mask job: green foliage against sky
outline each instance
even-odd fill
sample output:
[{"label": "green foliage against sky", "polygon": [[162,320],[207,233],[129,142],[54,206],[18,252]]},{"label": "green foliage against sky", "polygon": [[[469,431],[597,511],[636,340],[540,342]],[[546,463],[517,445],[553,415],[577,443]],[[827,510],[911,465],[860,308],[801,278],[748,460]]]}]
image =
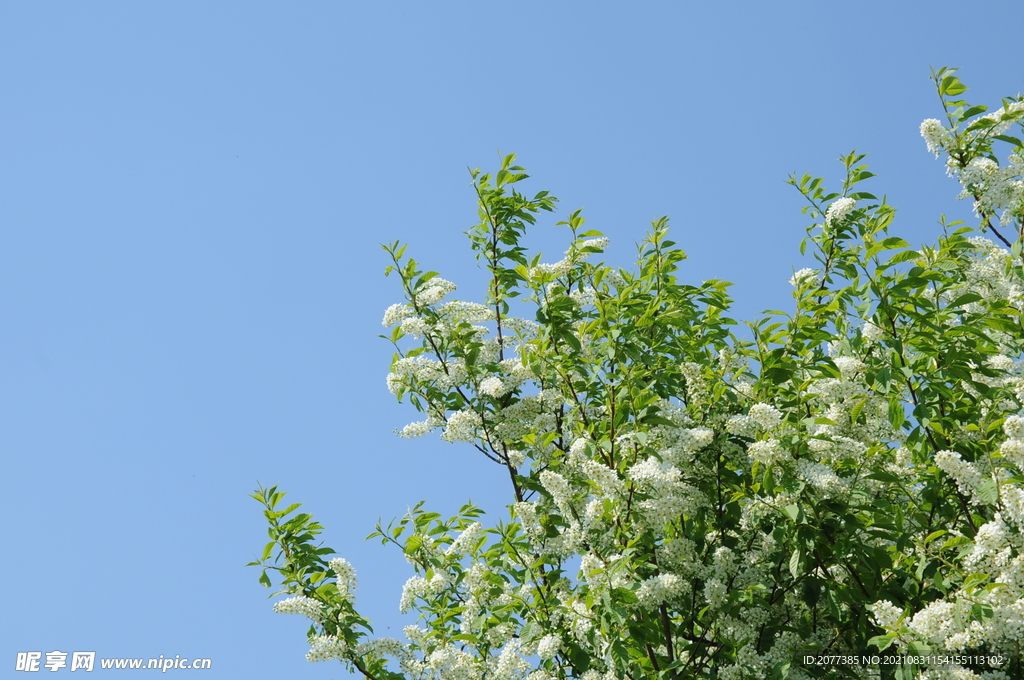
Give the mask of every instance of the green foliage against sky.
[{"label": "green foliage against sky", "polygon": [[[471,504],[447,518],[421,505],[370,535],[403,551],[412,568],[400,606],[421,616],[401,640],[376,637],[355,603],[354,567],[315,542],[322,527],[272,488],[257,491],[272,527],[260,565],[278,575],[286,598],[275,609],[310,617],[310,660],[338,659],[367,678],[517,679],[866,677],[863,665],[813,666],[800,662],[807,650],[836,655],[907,652],[929,662],[894,669],[899,678],[1009,678],[1024,635],[1024,372],[1022,366],[1024,147],[1012,133],[1024,117],[1024,102],[1010,98],[991,111],[969,103],[953,68],[933,73],[946,120],[925,120],[920,132],[975,205],[979,224],[944,223],[934,244],[915,248],[889,230],[896,210],[882,199],[862,154],[846,154],[838,187],[807,175],[789,180],[806,200],[807,235],[802,247],[818,264],[793,273],[793,311],[771,313],[742,327],[728,316],[731,302],[724,281],[687,284],[677,271],[686,254],[670,238],[668,219],[655,220],[630,268],[596,262],[608,241],[575,211],[557,225],[570,235],[563,259],[548,264],[522,246],[523,235],[558,201],[548,191],[526,196],[517,187],[528,175],[509,154],[494,173],[472,171],[480,221],[467,232],[471,249],[490,281],[474,302],[452,298],[457,285],[422,267],[399,242],[386,246],[404,297],[384,315],[396,351],[387,380],[391,392],[423,414],[399,433],[414,438],[438,430],[443,440],[475,447],[508,480],[507,517],[488,517]],[[977,662],[982,654],[1004,658],[1001,667]]]}]

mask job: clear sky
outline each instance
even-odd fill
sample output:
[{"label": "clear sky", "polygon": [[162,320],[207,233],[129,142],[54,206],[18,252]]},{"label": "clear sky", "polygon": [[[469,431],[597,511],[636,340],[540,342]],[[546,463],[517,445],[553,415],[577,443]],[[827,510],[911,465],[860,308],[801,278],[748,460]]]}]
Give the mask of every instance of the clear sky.
[{"label": "clear sky", "polygon": [[[952,2],[431,2],[8,2],[0,5],[0,450],[2,473],[0,668],[10,677],[18,651],[95,651],[99,657],[209,657],[213,667],[202,678],[345,678],[341,666],[305,662],[304,619],[274,614],[250,562],[267,539],[259,506],[246,496],[258,482],[280,485],[328,527],[325,539],[360,571],[359,605],[384,634],[400,634],[399,595],[410,570],[398,552],[363,540],[378,519],[400,515],[418,499],[445,513],[471,499],[494,512],[509,501],[503,472],[465,446],[396,438],[392,430],[419,417],[393,401],[384,384],[391,350],[378,336],[383,309],[401,298],[378,243],[402,239],[416,258],[461,285],[459,294],[476,301],[481,277],[462,234],[476,214],[466,166],[494,168],[498,152],[516,152],[532,175],[527,190],[548,189],[613,239],[605,260],[626,265],[652,217],[671,215],[675,235],[690,254],[683,277],[733,281],[736,319],[792,305],[787,278],[802,265],[797,248],[807,222],[797,192],[783,182],[794,171],[824,174],[838,185],[840,152],[865,151],[879,176],[868,187],[900,208],[894,231],[913,243],[933,240],[939,215],[970,216],[954,185],[917,135],[920,120],[940,114],[928,66],[959,65],[971,100],[991,105],[1024,88],[1023,4],[1016,0],[984,3],[984,14]],[[529,241],[559,260],[562,248],[555,217],[539,225]],[[130,678],[145,672],[95,670],[95,674]]]}]

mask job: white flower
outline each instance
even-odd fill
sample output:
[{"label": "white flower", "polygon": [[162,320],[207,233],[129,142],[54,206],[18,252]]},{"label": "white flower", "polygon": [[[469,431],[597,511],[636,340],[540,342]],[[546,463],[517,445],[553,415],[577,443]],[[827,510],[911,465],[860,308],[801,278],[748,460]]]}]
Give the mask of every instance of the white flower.
[{"label": "white flower", "polygon": [[680,470],[669,464],[651,457],[630,467],[627,474],[630,479],[638,482],[655,485],[677,482],[681,476]]},{"label": "white flower", "polygon": [[431,305],[440,302],[448,294],[456,290],[456,285],[450,281],[437,277],[435,277],[426,282],[422,288],[415,295],[416,302],[421,305]]},{"label": "white flower", "polygon": [[826,223],[832,225],[838,222],[842,222],[856,207],[856,201],[851,198],[846,197],[835,200],[829,207],[826,214]]},{"label": "white flower", "polygon": [[469,323],[479,323],[492,320],[494,317],[494,311],[490,308],[482,304],[456,300],[445,303],[438,308],[438,312],[452,320],[461,321],[465,321]]},{"label": "white flower", "polygon": [[864,341],[870,344],[877,343],[884,335],[884,330],[869,320],[866,319],[861,330],[861,334]]},{"label": "white flower", "polygon": [[429,323],[418,317],[411,317],[403,319],[400,324],[402,332],[415,338],[423,336],[430,328]]},{"label": "white flower", "polygon": [[414,605],[416,600],[426,594],[430,591],[430,583],[423,578],[418,576],[414,576],[409,578],[404,585],[399,606],[400,613],[407,613]]},{"label": "white flower", "polygon": [[575,456],[582,456],[591,440],[585,436],[583,437],[576,438],[570,446],[570,455]]},{"label": "white flower", "polygon": [[548,470],[541,472],[540,479],[542,485],[551,495],[558,506],[564,510],[568,505],[571,494],[570,488],[567,482],[563,476],[555,472]]},{"label": "white flower", "polygon": [[1024,440],[1024,418],[1018,416],[1012,415],[1007,417],[1003,424],[1003,430],[1010,439]]},{"label": "white flower", "polygon": [[516,357],[502,360],[500,364],[502,371],[509,374],[506,380],[511,381],[517,384],[531,379],[534,377],[530,368],[522,363],[521,358]]},{"label": "white flower", "polygon": [[312,646],[306,656],[307,661],[312,662],[318,662],[344,658],[344,655],[348,648],[347,644],[343,639],[333,636],[323,635],[311,637],[308,642]]},{"label": "white flower", "polygon": [[[599,493],[603,496],[610,497],[623,490],[623,484],[616,470],[609,468],[606,464],[593,460],[585,459],[581,461],[580,466],[589,479],[597,485]],[[632,474],[633,470],[632,468],[629,473]]]},{"label": "white flower", "polygon": [[1012,115],[1024,111],[1024,102],[1013,102],[1006,107],[1002,107],[992,113],[985,116],[981,116],[978,120],[985,119],[994,121],[997,124],[985,131],[990,135],[997,135],[1005,133],[1012,126]]},{"label": "white flower", "polygon": [[940,469],[954,479],[958,488],[962,493],[970,495],[975,503],[981,502],[978,496],[978,491],[984,482],[984,478],[975,466],[971,463],[962,459],[961,455],[957,452],[945,450],[935,454],[935,463]]},{"label": "white flower", "polygon": [[337,586],[340,594],[343,599],[352,600],[357,583],[356,573],[354,568],[348,561],[343,558],[336,558],[329,561],[329,566],[335,573],[337,577]]},{"label": "white flower", "polygon": [[448,548],[446,551],[446,555],[460,554],[473,546],[474,541],[480,534],[483,529],[482,523],[474,522],[464,529]]},{"label": "white flower", "polygon": [[903,612],[887,600],[877,601],[872,605],[873,617],[878,626],[887,629],[895,629]]},{"label": "white flower", "polygon": [[1013,368],[1014,362],[1010,357],[1003,355],[995,355],[986,359],[985,363],[992,368],[1001,371],[1008,371]]},{"label": "white flower", "polygon": [[1020,468],[1024,468],[1024,440],[1018,439],[1007,439],[1000,447],[1000,453],[1002,457],[1012,462]]},{"label": "white flower", "polygon": [[965,560],[966,566],[975,566],[989,558],[995,557],[1007,547],[1007,529],[998,512],[995,518],[981,527],[976,534],[972,551]]},{"label": "white flower", "polygon": [[843,482],[829,466],[804,459],[797,461],[796,468],[797,476],[807,482],[824,492],[826,496],[832,492],[845,489]]},{"label": "white flower", "polygon": [[291,614],[298,614],[303,615],[312,620],[317,622],[323,620],[323,606],[321,602],[304,596],[295,596],[278,602],[273,605],[273,609],[276,613]]},{"label": "white flower", "polygon": [[685,582],[678,575],[669,573],[656,576],[644,580],[636,593],[641,605],[649,608],[653,608],[679,595],[684,590]]},{"label": "white flower", "polygon": [[426,638],[428,631],[416,625],[408,625],[403,628],[403,633],[411,643],[422,647],[425,643]]},{"label": "white flower", "polygon": [[817,274],[816,270],[808,268],[803,268],[794,273],[794,274],[789,280],[790,285],[799,288],[805,283],[815,278]]},{"label": "white flower", "polygon": [[938,157],[947,137],[947,131],[937,119],[925,119],[920,126],[920,134],[925,139],[928,150]]},{"label": "white flower", "polygon": [[400,323],[414,314],[414,310],[406,304],[393,304],[386,309],[382,322],[382,326],[390,327]]},{"label": "white flower", "polygon": [[552,659],[558,652],[562,644],[561,638],[556,634],[549,634],[540,639],[538,644],[537,653],[540,659],[545,660]]},{"label": "white flower", "polygon": [[767,430],[776,426],[782,421],[782,413],[774,407],[768,404],[758,403],[751,407],[748,414],[751,419],[760,427]]},{"label": "white flower", "polygon": [[482,426],[482,419],[477,412],[471,409],[464,409],[451,414],[447,420],[447,424],[440,438],[449,442],[472,442],[476,439],[478,431]]},{"label": "white flower", "polygon": [[714,431],[707,428],[691,428],[679,431],[679,443],[684,449],[697,451],[707,447],[714,441]]},{"label": "white flower", "polygon": [[764,465],[769,465],[773,463],[789,460],[789,454],[781,445],[777,439],[772,438],[767,440],[754,442],[747,447],[747,452],[751,459]]},{"label": "white flower", "polygon": [[[499,655],[493,674],[488,676],[496,680],[511,680],[521,677],[526,671],[530,669],[530,665],[520,656],[520,641],[517,639],[509,639]],[[470,677],[460,675],[456,677]]]},{"label": "white flower", "polygon": [[505,454],[510,465],[517,468],[523,466],[527,459],[526,453],[518,450],[508,450]]},{"label": "white flower", "polygon": [[416,438],[424,435],[430,432],[436,426],[430,418],[426,420],[409,423],[396,433],[403,438]]},{"label": "white flower", "polygon": [[943,601],[935,601],[914,615],[909,624],[909,628],[922,637],[932,642],[940,642],[951,634],[953,628],[954,604]]},{"label": "white flower", "polygon": [[720,608],[726,603],[728,590],[726,584],[717,578],[711,578],[706,581],[704,589],[704,595],[709,605],[714,608]]},{"label": "white flower", "polygon": [[737,415],[730,417],[726,424],[726,430],[731,434],[739,436],[751,437],[755,436],[758,428],[758,424],[754,419],[747,415]]},{"label": "white flower", "polygon": [[545,274],[550,274],[555,278],[563,276],[571,270],[572,266],[572,261],[568,258],[564,258],[556,263],[541,263],[530,269],[529,274],[530,278],[537,278]]},{"label": "white flower", "polygon": [[495,376],[491,376],[481,381],[479,385],[478,392],[483,395],[495,397],[499,397],[506,393],[507,389],[501,379]]},{"label": "white flower", "polygon": [[859,373],[864,370],[865,364],[857,358],[841,356],[832,359],[844,379],[851,380]]}]

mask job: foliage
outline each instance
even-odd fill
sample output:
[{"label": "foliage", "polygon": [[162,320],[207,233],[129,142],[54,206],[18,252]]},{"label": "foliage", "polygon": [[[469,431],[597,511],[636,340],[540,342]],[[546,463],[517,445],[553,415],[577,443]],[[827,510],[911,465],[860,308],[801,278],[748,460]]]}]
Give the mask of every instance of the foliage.
[{"label": "foliage", "polygon": [[[1024,102],[1009,99],[992,115],[958,98],[966,91],[951,68],[933,74],[947,119],[924,121],[921,134],[974,202],[982,231],[991,231],[1008,251],[960,223],[946,223],[936,244],[915,249],[889,231],[896,211],[861,186],[871,175],[859,154],[846,155],[841,189],[830,192],[819,177],[791,177],[812,221],[802,246],[819,264],[793,275],[795,310],[755,320],[744,334],[726,314],[731,302],[724,281],[687,285],[678,273],[685,255],[668,236],[668,219],[654,221],[631,271],[589,262],[608,242],[575,211],[563,222],[571,237],[564,259],[547,265],[521,247],[522,234],[557,201],[545,191],[530,198],[517,190],[527,173],[508,155],[494,175],[473,171],[480,221],[468,231],[471,248],[491,278],[482,302],[446,301],[456,286],[408,257],[399,242],[385,246],[406,298],[384,315],[396,351],[387,384],[425,416],[399,433],[410,438],[438,430],[446,441],[469,443],[503,469],[511,489],[508,518],[486,527],[479,509],[468,505],[450,519],[417,507],[371,536],[400,547],[416,572],[404,587],[401,608],[420,613],[420,625],[406,628],[407,641],[369,638],[369,624],[354,609],[352,567],[313,544],[320,527],[305,515],[276,510],[281,492],[259,489],[272,536],[258,564],[280,571],[288,598],[276,609],[310,616],[311,661],[335,657],[369,678],[755,678],[866,677],[863,664],[819,666],[802,663],[804,654],[1016,654],[1024,634],[1024,379],[1021,374],[1024,204],[1022,142],[1006,133],[1024,117]],[[897,677],[1010,677],[1013,661],[999,670],[973,662],[898,666]],[[1013,152],[1001,167],[995,151],[1009,144]],[[513,314],[529,307],[533,320]]]}]

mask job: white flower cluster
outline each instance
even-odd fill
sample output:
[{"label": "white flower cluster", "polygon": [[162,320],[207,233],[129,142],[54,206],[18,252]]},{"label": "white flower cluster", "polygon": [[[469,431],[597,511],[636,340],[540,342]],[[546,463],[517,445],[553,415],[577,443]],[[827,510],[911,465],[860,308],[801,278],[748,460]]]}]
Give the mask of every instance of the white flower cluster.
[{"label": "white flower cluster", "polygon": [[858,374],[862,372],[865,368],[865,364],[860,360],[854,357],[842,356],[838,356],[833,359],[833,361],[845,380],[854,380]]},{"label": "white flower cluster", "polygon": [[683,593],[685,588],[685,582],[676,574],[667,573],[651,577],[642,582],[636,594],[641,606],[651,610],[661,604],[675,599]]},{"label": "white flower cluster", "polygon": [[1017,438],[1011,438],[1003,442],[1000,447],[1000,453],[1004,459],[1008,460],[1018,467],[1018,469],[1024,470],[1024,440]]},{"label": "white flower cluster", "polygon": [[846,485],[838,476],[830,466],[804,459],[800,459],[796,464],[795,468],[798,477],[820,490],[823,498],[829,498],[846,490]]},{"label": "white flower cluster", "polygon": [[464,360],[455,359],[444,363],[420,355],[412,357],[404,357],[395,361],[390,372],[387,377],[387,383],[390,391],[394,394],[398,394],[402,386],[421,382],[428,383],[433,383],[443,388],[450,388],[464,383],[467,377]]},{"label": "white flower cluster", "polygon": [[752,460],[766,466],[791,460],[789,452],[783,447],[778,439],[772,438],[754,442],[749,445],[747,449],[747,453]]},{"label": "white flower cluster", "polygon": [[539,641],[537,647],[537,654],[540,659],[545,660],[552,659],[560,651],[562,644],[562,640],[560,636],[556,634],[548,634]]},{"label": "white flower cluster", "polygon": [[676,467],[651,457],[634,465],[629,469],[627,474],[629,478],[635,481],[652,485],[661,485],[674,483],[681,478],[681,473]]},{"label": "white flower cluster", "polygon": [[434,596],[448,586],[448,580],[443,572],[436,572],[430,580],[420,576],[410,577],[404,585],[399,605],[400,612],[405,613],[413,607],[417,599]]},{"label": "white flower cluster", "polygon": [[349,649],[347,643],[342,639],[335,636],[325,635],[320,635],[309,638],[308,642],[312,648],[306,654],[307,661],[312,662],[319,662],[345,658],[345,654]]},{"label": "white flower cluster", "polygon": [[434,277],[425,282],[422,288],[416,292],[414,299],[420,305],[433,305],[439,303],[449,294],[456,290],[456,285],[452,282],[438,277]]},{"label": "white flower cluster", "polygon": [[908,625],[911,631],[932,643],[940,644],[953,633],[953,620],[955,608],[952,603],[944,601],[937,601],[931,603],[912,617]]},{"label": "white flower cluster", "polygon": [[751,406],[748,412],[749,417],[753,420],[756,425],[764,430],[770,430],[776,427],[781,423],[783,416],[781,412],[773,406],[767,404],[759,403]]},{"label": "white flower cluster", "polygon": [[856,207],[856,200],[848,197],[844,197],[836,200],[829,206],[826,212],[826,224],[831,226],[844,221],[853,211]]},{"label": "white flower cluster", "polygon": [[402,303],[390,305],[386,310],[381,324],[386,327],[391,327],[401,323],[407,319],[415,315],[415,311],[409,305]]},{"label": "white flower cluster", "polygon": [[475,522],[466,527],[446,550],[446,555],[460,555],[472,547],[483,530],[483,526],[480,522]]},{"label": "white flower cluster", "polygon": [[460,322],[462,321],[473,324],[494,320],[494,310],[482,304],[458,300],[454,300],[445,303],[438,308],[438,313],[450,322]]},{"label": "white flower cluster", "polygon": [[965,558],[965,564],[970,567],[982,566],[985,562],[990,562],[994,567],[1004,566],[1006,560],[1009,556],[1009,549],[1007,528],[1002,519],[998,517],[992,521],[986,523],[979,528],[975,536],[971,553]]},{"label": "white flower cluster", "polygon": [[453,442],[472,442],[476,440],[483,425],[482,419],[479,413],[471,409],[464,409],[450,414],[447,419],[446,426],[441,436],[444,441]]},{"label": "white flower cluster", "polygon": [[[1001,211],[999,218],[1001,225],[1007,226],[1024,218],[1024,181],[1020,178],[1024,170],[1024,158],[1018,153],[1010,155],[1007,164],[1002,166],[991,157],[976,156],[963,166],[962,161],[952,155],[947,158],[947,173],[956,177],[964,188],[958,199],[973,198],[975,211],[978,215],[996,216]],[[968,140],[980,137],[990,138],[1003,134],[1024,111],[1024,101],[1015,101],[990,114],[978,118],[971,122],[965,134]],[[929,151],[937,156],[952,151],[953,135],[936,120],[929,119],[922,122],[920,129]],[[990,124],[969,130],[984,120]]]},{"label": "white flower cluster", "polygon": [[538,264],[530,269],[529,274],[530,278],[538,278],[545,275],[550,275],[555,278],[561,277],[568,273],[574,265],[587,259],[593,254],[593,250],[584,249],[595,249],[602,252],[610,242],[608,238],[602,237],[600,238],[588,239],[579,244],[565,251],[565,257],[560,261],[553,263],[544,263]]},{"label": "white flower cluster", "polygon": [[300,595],[291,597],[277,602],[273,605],[273,609],[276,613],[289,614],[297,614],[305,616],[313,621],[318,622],[323,619],[323,604],[317,600]]},{"label": "white flower cluster", "polygon": [[426,321],[421,318],[415,316],[404,319],[400,325],[402,332],[415,338],[419,338],[427,334],[430,330],[430,326]]},{"label": "white flower cluster", "polygon": [[958,176],[964,189],[959,198],[975,198],[974,208],[978,214],[985,213],[993,215],[1001,211],[1000,222],[1004,227],[1019,218],[1024,208],[1024,180],[1020,179],[1024,166],[1020,156],[1015,154],[1010,157],[1010,162],[1001,168],[998,163],[990,158],[982,157],[972,159],[966,166],[959,169]]},{"label": "white flower cluster", "polygon": [[[974,237],[969,239],[976,251],[965,274],[967,291],[978,293],[984,299],[999,298],[1007,299],[1016,309],[1024,309],[1024,287],[1018,277],[1007,273],[1013,270],[1007,265],[1012,265],[1012,260],[1008,251],[998,246],[990,240],[982,237]],[[984,309],[977,303],[970,303],[964,307],[969,311],[980,312]]]},{"label": "white flower cluster", "polygon": [[806,283],[815,279],[817,275],[817,271],[809,268],[802,268],[794,273],[794,274],[789,280],[790,285],[796,288],[800,288]]},{"label": "white flower cluster", "polygon": [[865,320],[861,330],[861,335],[864,341],[869,345],[874,345],[883,338],[885,334],[883,329],[869,320]]},{"label": "white flower cluster", "polygon": [[883,600],[874,603],[872,607],[873,617],[876,624],[880,627],[891,630],[896,629],[903,615],[903,611],[896,607],[889,600]]},{"label": "white flower cluster", "polygon": [[354,599],[354,594],[357,584],[356,572],[354,568],[346,559],[340,557],[330,560],[328,564],[333,572],[334,571],[337,577],[336,584],[340,595],[343,599],[350,600]]},{"label": "white flower cluster", "polygon": [[501,397],[509,391],[509,387],[497,376],[489,376],[479,383],[478,392],[483,395],[494,397]]},{"label": "white flower cluster", "polygon": [[783,417],[781,412],[776,408],[768,404],[758,403],[751,406],[747,414],[731,416],[725,423],[725,428],[728,433],[753,439],[760,432],[772,431],[780,425]]},{"label": "white flower cluster", "polygon": [[411,439],[423,436],[435,429],[439,425],[432,419],[426,419],[421,421],[417,421],[405,425],[402,429],[396,432],[402,437]]},{"label": "white flower cluster", "polygon": [[1024,112],[1024,101],[1015,101],[987,115],[979,117],[979,120],[984,119],[993,121],[995,125],[986,129],[985,133],[991,136],[1003,134],[1011,128],[1015,116],[1019,120],[1021,119],[1015,115]]},{"label": "white flower cluster", "polygon": [[748,415],[736,415],[729,418],[726,424],[726,431],[731,434],[751,438],[757,435],[759,428],[758,424],[753,418]]},{"label": "white flower cluster", "polygon": [[510,639],[500,653],[496,667],[491,676],[497,680],[512,680],[523,677],[527,672],[531,670],[532,664],[521,655],[521,642],[516,639]]},{"label": "white flower cluster", "polygon": [[564,512],[570,508],[571,491],[569,485],[565,479],[561,474],[547,470],[541,473],[540,478],[541,484],[551,495],[557,506]]},{"label": "white flower cluster", "polygon": [[984,477],[974,464],[963,460],[959,452],[944,450],[935,454],[935,463],[940,469],[954,479],[960,492],[971,497],[972,501],[977,504],[983,503],[978,493],[985,481]]},{"label": "white flower cluster", "polygon": [[920,134],[925,140],[928,150],[938,157],[943,149],[944,150],[950,138],[949,133],[943,125],[936,119],[925,119],[920,126]]},{"label": "white flower cluster", "polygon": [[427,653],[422,661],[411,660],[403,664],[402,669],[413,678],[429,679],[433,678],[459,680],[479,680],[483,675],[476,660],[472,654],[451,644],[447,644],[438,647]]}]

